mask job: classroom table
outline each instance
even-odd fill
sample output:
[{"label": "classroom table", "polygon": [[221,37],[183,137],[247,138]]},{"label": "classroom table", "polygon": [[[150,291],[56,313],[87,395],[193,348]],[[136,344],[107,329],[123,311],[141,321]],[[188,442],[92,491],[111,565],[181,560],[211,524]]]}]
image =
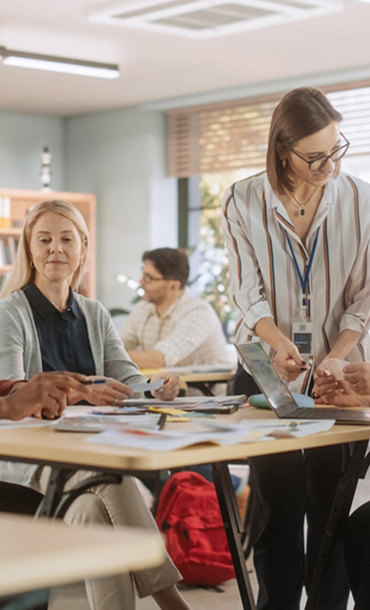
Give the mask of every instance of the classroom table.
[{"label": "classroom table", "polygon": [[87,578],[97,578],[155,566],[160,564],[164,559],[164,549],[157,535],[138,528],[122,528],[118,530],[108,529],[104,526],[97,526],[86,528],[69,528],[63,522],[44,519],[35,520],[28,516],[0,514],[0,597],[82,581]]},{"label": "classroom table", "polygon": [[[142,369],[140,372],[147,377],[150,378],[153,374],[165,372],[173,372],[179,375],[181,381],[189,387],[198,389],[206,396],[214,396],[213,388],[217,384],[222,383],[226,383],[234,377],[235,373],[235,369],[214,371],[206,372],[207,371],[197,372],[181,372],[181,366],[179,371],[170,369]],[[196,367],[193,368],[196,371]]]},{"label": "classroom table", "polygon": [[[340,521],[345,519],[349,511],[370,436],[370,427],[359,425],[336,425],[329,431],[300,438],[282,438],[267,442],[240,443],[235,445],[219,446],[204,444],[169,452],[151,452],[138,449],[85,443],[81,441],[89,435],[80,433],[55,432],[46,427],[28,429],[22,428],[5,430],[0,428],[0,459],[35,463],[52,466],[47,492],[38,514],[47,516],[55,512],[55,504],[60,501],[57,513],[61,518],[73,499],[73,494],[62,498],[63,486],[70,473],[77,469],[95,470],[98,478],[85,483],[85,488],[92,485],[94,480],[101,482],[120,480],[121,474],[147,475],[156,471],[203,463],[212,463],[214,480],[240,592],[242,604],[245,610],[254,610],[255,606],[240,540],[240,535],[243,529],[232,486],[227,462],[250,457],[345,443],[355,443],[355,448],[345,476],[341,479],[318,563],[317,570],[305,609],[314,610],[334,539],[333,535]],[[272,412],[259,410],[252,407],[243,407],[235,414],[218,416],[221,421],[239,421],[244,418],[257,419],[275,417]],[[165,424],[172,429],[190,430],[197,425],[193,422]]]}]

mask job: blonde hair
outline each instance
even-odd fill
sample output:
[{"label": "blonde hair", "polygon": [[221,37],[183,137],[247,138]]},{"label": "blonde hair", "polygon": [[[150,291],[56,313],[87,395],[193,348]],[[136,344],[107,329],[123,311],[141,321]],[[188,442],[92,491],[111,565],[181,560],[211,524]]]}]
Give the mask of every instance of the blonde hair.
[{"label": "blonde hair", "polygon": [[3,289],[0,294],[1,299],[16,291],[33,284],[35,277],[35,268],[30,266],[29,246],[33,229],[35,224],[42,215],[49,212],[65,217],[73,223],[77,230],[81,238],[81,243],[85,248],[83,258],[80,265],[74,274],[71,284],[71,289],[77,289],[80,283],[84,270],[88,256],[90,246],[89,233],[84,219],[81,213],[71,203],[61,200],[48,200],[35,206],[27,216],[25,222],[18,246],[15,262],[11,273]]}]

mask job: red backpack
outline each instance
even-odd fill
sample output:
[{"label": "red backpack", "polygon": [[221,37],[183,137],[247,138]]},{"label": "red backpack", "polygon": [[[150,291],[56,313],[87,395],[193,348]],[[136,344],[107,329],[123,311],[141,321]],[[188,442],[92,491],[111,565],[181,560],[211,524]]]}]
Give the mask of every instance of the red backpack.
[{"label": "red backpack", "polygon": [[235,576],[234,570],[216,494],[214,484],[209,482],[202,476],[193,472],[180,472],[171,476],[164,486],[160,496],[156,518],[159,529],[165,534],[167,551],[183,577],[183,583],[210,586],[219,584]]}]

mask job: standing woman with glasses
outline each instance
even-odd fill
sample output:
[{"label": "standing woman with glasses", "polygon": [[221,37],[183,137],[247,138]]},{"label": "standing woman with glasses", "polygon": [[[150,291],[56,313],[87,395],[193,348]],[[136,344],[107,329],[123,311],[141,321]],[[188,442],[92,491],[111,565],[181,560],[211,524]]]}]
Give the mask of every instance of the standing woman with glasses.
[{"label": "standing woman with glasses", "polygon": [[[273,113],[267,150],[267,171],[232,185],[224,195],[223,226],[229,253],[232,298],[240,313],[236,342],[260,340],[269,352],[279,373],[294,391],[304,392],[310,390],[309,363],[313,360],[313,368],[325,368],[325,359],[334,358],[356,362],[370,359],[369,337],[370,285],[368,274],[370,230],[370,187],[367,183],[340,172],[340,160],[348,150],[349,142],[340,131],[341,115],[320,90],[304,87],[295,90],[284,96]],[[251,477],[258,504],[261,530],[254,549],[254,559],[259,585],[258,610],[298,610],[303,584],[309,587],[342,465],[341,446],[250,459]],[[333,557],[320,610],[345,610],[348,592],[342,550],[338,544]],[[239,365],[234,386],[235,392],[260,393],[250,374]],[[306,562],[304,556],[303,524],[306,513],[308,526]]]}]

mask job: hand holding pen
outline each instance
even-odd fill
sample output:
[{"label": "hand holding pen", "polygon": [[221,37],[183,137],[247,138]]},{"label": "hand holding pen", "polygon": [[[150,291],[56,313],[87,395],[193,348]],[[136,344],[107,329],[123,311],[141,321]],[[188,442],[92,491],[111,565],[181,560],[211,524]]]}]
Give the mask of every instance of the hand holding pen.
[{"label": "hand holding pen", "polygon": [[83,400],[93,405],[99,405],[122,406],[122,401],[133,396],[133,391],[129,386],[111,378],[90,376],[83,383],[84,389],[79,392],[74,392],[69,397],[68,404],[73,405]]}]

